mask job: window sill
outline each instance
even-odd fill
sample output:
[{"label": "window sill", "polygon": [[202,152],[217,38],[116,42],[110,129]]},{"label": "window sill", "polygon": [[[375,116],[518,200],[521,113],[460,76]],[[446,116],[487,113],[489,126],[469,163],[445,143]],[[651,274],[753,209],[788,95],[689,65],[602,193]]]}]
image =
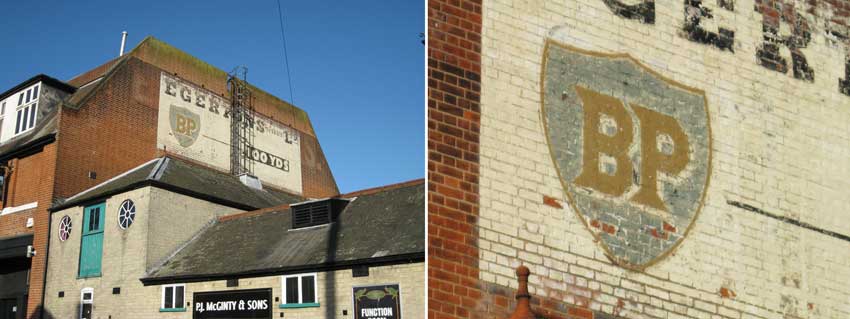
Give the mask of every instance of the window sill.
[{"label": "window sill", "polygon": [[320,305],[318,302],[316,303],[310,303],[290,304],[279,304],[279,308],[282,309],[303,308],[315,307],[319,307]]},{"label": "window sill", "polygon": [[186,308],[161,308],[160,307],[159,312],[186,312]]},{"label": "window sill", "polygon": [[100,273],[96,273],[98,274],[79,275],[78,274],[77,279],[84,279],[91,278],[100,277],[103,275]]}]

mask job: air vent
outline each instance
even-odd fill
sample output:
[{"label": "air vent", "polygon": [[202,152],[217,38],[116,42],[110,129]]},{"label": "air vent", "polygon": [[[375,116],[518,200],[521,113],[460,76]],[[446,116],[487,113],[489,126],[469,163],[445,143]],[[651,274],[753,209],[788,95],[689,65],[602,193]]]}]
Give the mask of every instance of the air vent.
[{"label": "air vent", "polygon": [[318,201],[304,203],[291,206],[292,214],[292,229],[321,225],[330,223],[336,220],[340,213],[348,203],[348,200],[340,199],[327,199]]}]

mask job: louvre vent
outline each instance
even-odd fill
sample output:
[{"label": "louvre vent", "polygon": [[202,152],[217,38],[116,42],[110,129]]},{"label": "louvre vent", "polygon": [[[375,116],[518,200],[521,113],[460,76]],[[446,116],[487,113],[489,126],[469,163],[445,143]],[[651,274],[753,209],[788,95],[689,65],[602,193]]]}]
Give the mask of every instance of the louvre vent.
[{"label": "louvre vent", "polygon": [[291,206],[292,212],[292,229],[321,225],[330,223],[336,220],[339,214],[349,202],[343,199],[327,199],[319,201],[305,203]]}]

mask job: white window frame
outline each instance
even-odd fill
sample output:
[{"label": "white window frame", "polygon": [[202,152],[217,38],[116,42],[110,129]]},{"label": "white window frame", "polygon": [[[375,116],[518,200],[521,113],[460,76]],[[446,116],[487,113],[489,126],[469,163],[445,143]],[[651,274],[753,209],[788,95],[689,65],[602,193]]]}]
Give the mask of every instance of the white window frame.
[{"label": "white window frame", "polygon": [[281,302],[283,304],[287,304],[287,298],[286,279],[291,278],[298,278],[297,282],[298,284],[298,304],[304,304],[302,292],[301,287],[302,277],[313,276],[314,290],[314,303],[319,303],[320,301],[318,297],[318,277],[317,273],[303,273],[301,274],[289,275],[285,275],[281,276],[282,299]]},{"label": "white window frame", "polygon": [[[176,287],[183,287],[183,300],[184,304],[186,300],[185,295],[186,291],[185,284],[170,284],[168,285],[163,285],[161,291],[161,305],[160,309],[182,309],[186,308],[183,303],[176,305]],[[172,296],[172,305],[180,307],[165,308],[165,292],[167,287],[172,287],[174,292]]]},{"label": "white window frame", "polygon": [[[38,111],[37,109],[38,101],[41,95],[39,92],[43,85],[40,82],[20,92],[21,96],[34,96],[31,100],[27,102],[25,97],[22,104],[16,106],[15,111],[16,123],[12,137],[26,132],[34,128],[37,123],[38,117]],[[21,130],[18,132],[17,114],[23,109],[23,115],[21,119]],[[27,127],[29,122],[33,122],[32,126]],[[28,109],[31,107],[35,108],[32,110]]]},{"label": "white window frame", "polygon": [[[88,287],[81,289],[80,301],[85,304],[89,304],[93,303],[94,296],[93,289],[93,288]],[[84,299],[85,292],[86,293],[91,293],[91,299],[87,300]]]},{"label": "white window frame", "polygon": [[[89,287],[88,287],[81,289],[80,298],[80,302],[79,313],[77,318],[82,318],[83,306],[81,305],[86,304],[93,304],[94,297],[94,293],[93,288]],[[86,293],[91,293],[91,299],[88,300],[84,299],[84,297]]]},{"label": "white window frame", "polygon": [[0,102],[0,140],[2,140],[3,136],[2,131],[3,133],[2,126],[4,125],[5,119],[5,112],[7,101],[4,101]]}]

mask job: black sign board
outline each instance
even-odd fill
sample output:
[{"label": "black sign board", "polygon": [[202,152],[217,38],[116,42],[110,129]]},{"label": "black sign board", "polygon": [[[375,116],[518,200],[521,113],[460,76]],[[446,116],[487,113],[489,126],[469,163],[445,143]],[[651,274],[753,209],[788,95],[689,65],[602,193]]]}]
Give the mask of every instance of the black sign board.
[{"label": "black sign board", "polygon": [[398,283],[389,285],[382,285],[355,287],[353,288],[354,296],[354,319],[401,319],[400,308],[400,291]]},{"label": "black sign board", "polygon": [[193,319],[199,319],[216,318],[220,319],[263,318],[272,318],[272,289],[266,289],[238,290],[194,293],[193,304]]}]

